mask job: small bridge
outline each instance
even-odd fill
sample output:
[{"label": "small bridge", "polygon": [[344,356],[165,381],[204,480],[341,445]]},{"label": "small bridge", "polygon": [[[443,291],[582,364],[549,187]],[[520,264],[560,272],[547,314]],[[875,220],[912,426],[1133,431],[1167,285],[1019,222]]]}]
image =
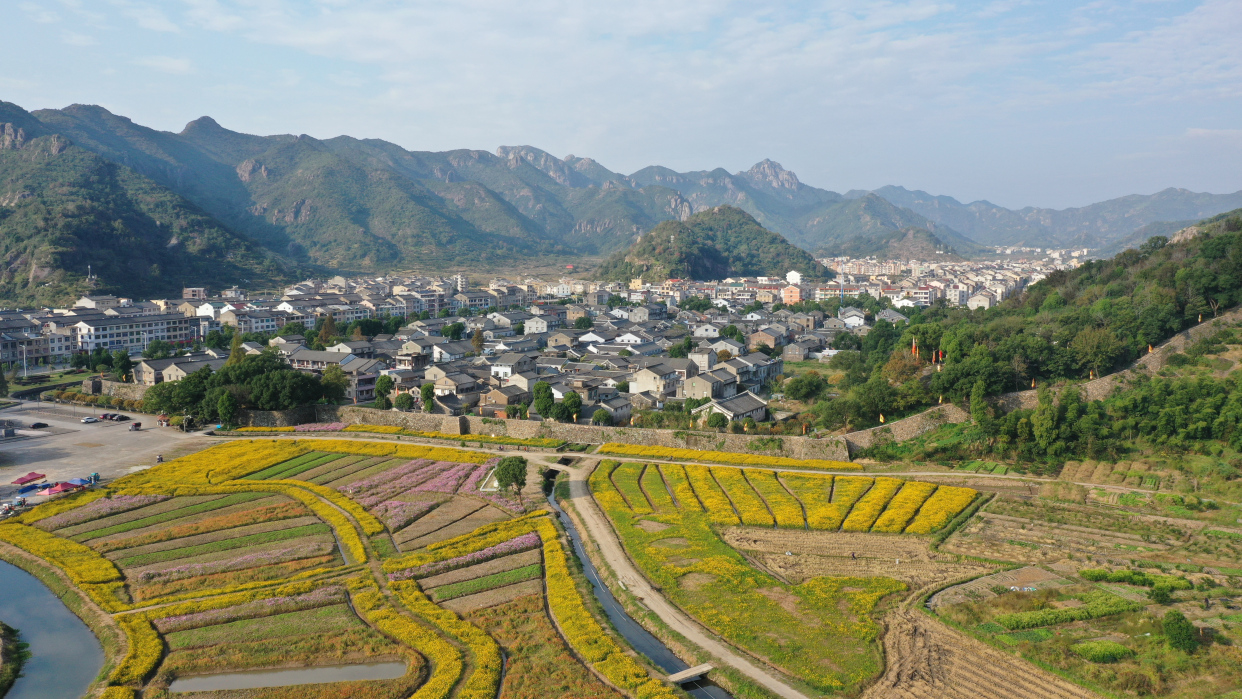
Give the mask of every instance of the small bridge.
[{"label": "small bridge", "polygon": [[698,666],[692,667],[669,676],[668,681],[674,684],[679,684],[697,679],[714,668],[711,664],[703,664]]}]

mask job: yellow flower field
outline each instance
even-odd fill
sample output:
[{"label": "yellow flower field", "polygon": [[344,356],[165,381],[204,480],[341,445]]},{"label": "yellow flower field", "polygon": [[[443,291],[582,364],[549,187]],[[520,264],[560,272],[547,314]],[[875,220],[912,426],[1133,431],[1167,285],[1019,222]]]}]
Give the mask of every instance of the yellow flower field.
[{"label": "yellow flower field", "polygon": [[872,486],[863,497],[859,499],[842,524],[842,531],[861,532],[868,532],[872,526],[888,504],[890,500],[902,486],[904,481],[894,478],[876,477]]},{"label": "yellow flower field", "polygon": [[932,494],[937,488],[936,484],[914,481],[907,481],[901,489],[893,498],[872,527],[871,531],[878,532],[899,533],[903,531],[920,507]]},{"label": "yellow flower field", "polygon": [[801,504],[780,484],[774,471],[753,469],[745,469],[744,473],[750,484],[766,502],[775,518],[778,527],[801,529],[806,527]]},{"label": "yellow flower field", "polygon": [[773,526],[774,521],[766,506],[751,487],[740,469],[730,468],[712,468],[711,472],[732,502],[737,511],[740,515],[742,523],[751,526]]},{"label": "yellow flower field", "polygon": [[734,511],[732,505],[711,475],[707,467],[699,465],[690,465],[685,467],[685,471],[694,490],[712,522],[721,525],[738,525],[740,521]]},{"label": "yellow flower field", "polygon": [[905,533],[918,534],[928,534],[942,528],[970,504],[978,494],[976,490],[963,487],[941,486],[923,505],[917,516],[905,529]]}]

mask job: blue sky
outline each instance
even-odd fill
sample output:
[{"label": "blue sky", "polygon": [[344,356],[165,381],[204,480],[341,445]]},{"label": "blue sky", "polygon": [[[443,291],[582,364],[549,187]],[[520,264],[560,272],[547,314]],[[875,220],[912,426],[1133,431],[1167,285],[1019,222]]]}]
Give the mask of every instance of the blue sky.
[{"label": "blue sky", "polygon": [[236,131],[383,138],[418,151],[530,144],[556,154],[591,157],[626,174],[653,163],[681,170],[723,168],[737,172],[768,156],[796,172],[804,182],[839,191],[893,184],[1008,206],[1076,206],[1130,193],[1151,193],[1170,186],[1220,193],[1242,190],[1242,0],[1045,2],[1016,0],[988,2],[731,2],[724,0],[596,2],[577,0],[492,1],[286,0],[42,0],[7,4],[0,30],[0,98],[33,110],[91,102],[155,128],[179,131],[188,120],[207,114]]}]

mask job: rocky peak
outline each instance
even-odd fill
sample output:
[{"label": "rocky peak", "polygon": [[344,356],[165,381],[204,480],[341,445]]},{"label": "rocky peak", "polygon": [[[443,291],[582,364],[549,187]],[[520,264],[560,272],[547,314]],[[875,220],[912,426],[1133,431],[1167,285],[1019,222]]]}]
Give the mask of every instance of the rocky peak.
[{"label": "rocky peak", "polygon": [[0,124],[0,150],[14,150],[21,149],[26,140],[26,134],[24,129],[11,123]]},{"label": "rocky peak", "polygon": [[754,183],[762,183],[777,189],[798,189],[802,186],[795,173],[784,169],[780,164],[765,158],[743,174]]},{"label": "rocky peak", "polygon": [[569,187],[584,187],[592,183],[580,173],[573,169],[564,161],[542,150],[529,146],[500,146],[495,153],[498,157],[508,160],[511,168],[515,167],[524,161],[547,175],[560,184]]}]

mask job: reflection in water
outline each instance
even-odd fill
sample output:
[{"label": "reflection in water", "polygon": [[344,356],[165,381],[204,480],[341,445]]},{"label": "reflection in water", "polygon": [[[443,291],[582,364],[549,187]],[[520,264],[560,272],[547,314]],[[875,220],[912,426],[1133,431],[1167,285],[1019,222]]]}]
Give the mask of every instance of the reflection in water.
[{"label": "reflection in water", "polygon": [[32,575],[6,562],[0,561],[0,619],[21,632],[23,640],[30,644],[31,658],[23,668],[23,676],[17,680],[5,699],[46,699],[50,697],[81,697],[101,670],[104,658],[102,648],[91,630],[48,588]]},{"label": "reflection in water", "polygon": [[400,678],[408,671],[404,661],[368,664],[239,672],[225,674],[179,678],[173,681],[169,687],[170,692],[233,690],[335,682],[373,680],[388,680]]}]

